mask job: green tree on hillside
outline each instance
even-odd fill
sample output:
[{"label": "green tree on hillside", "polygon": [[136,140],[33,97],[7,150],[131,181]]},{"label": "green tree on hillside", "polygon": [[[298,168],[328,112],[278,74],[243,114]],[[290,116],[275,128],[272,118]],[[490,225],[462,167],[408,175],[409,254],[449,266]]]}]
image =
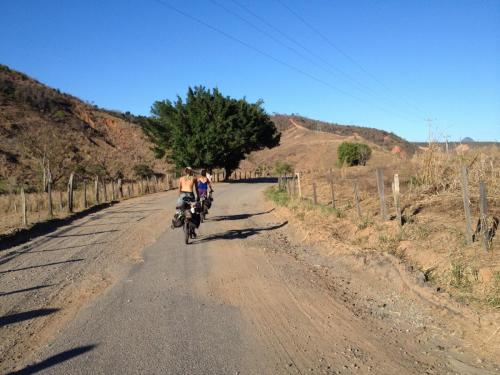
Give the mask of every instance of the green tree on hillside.
[{"label": "green tree on hillside", "polygon": [[371,156],[372,151],[369,146],[360,143],[342,142],[337,151],[338,160],[340,164],[345,164],[349,166],[358,165],[366,165],[366,163]]},{"label": "green tree on hillside", "polygon": [[168,100],[154,102],[151,112],[153,116],[144,122],[143,128],[150,139],[154,144],[154,150],[157,157],[165,157],[179,167],[191,166],[195,168],[224,168],[228,177],[238,166],[240,161],[244,159],[246,154],[266,147],[271,148],[277,146],[280,140],[280,135],[274,124],[264,110],[261,101],[250,103],[243,99],[235,99],[222,95],[218,89],[210,90],[199,86],[194,88],[189,88],[185,102],[179,96],[174,103]]}]

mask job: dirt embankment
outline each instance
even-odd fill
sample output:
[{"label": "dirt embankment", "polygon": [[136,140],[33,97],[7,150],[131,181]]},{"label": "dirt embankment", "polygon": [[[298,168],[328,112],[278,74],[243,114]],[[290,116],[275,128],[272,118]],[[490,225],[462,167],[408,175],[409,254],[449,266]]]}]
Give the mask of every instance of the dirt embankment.
[{"label": "dirt embankment", "polygon": [[[449,267],[451,261],[455,259],[449,251],[438,251],[455,244],[446,232],[459,225],[456,221],[443,223],[425,234],[427,239],[421,242],[418,231],[424,220],[437,220],[435,213],[429,209],[429,216],[421,214],[418,223],[406,228],[403,234],[395,222],[360,221],[347,212],[313,205],[309,201],[301,202],[285,199],[286,205],[278,208],[277,214],[293,223],[297,229],[293,237],[300,243],[308,244],[315,249],[315,254],[299,254],[318,265],[316,272],[331,276],[338,272],[346,278],[350,272],[357,272],[368,290],[379,290],[375,293],[386,293],[398,319],[412,321],[417,325],[438,327],[444,340],[447,336],[464,338],[463,343],[457,344],[457,351],[466,348],[475,348],[479,357],[483,355],[491,359],[498,357],[500,344],[500,313],[483,297],[481,301],[473,298],[473,289],[464,290],[464,284],[452,284],[457,281]],[[480,254],[480,244],[468,249],[489,270],[496,265],[490,261],[499,253]],[[484,287],[486,293],[498,293],[493,284],[486,284],[491,279],[478,279],[474,288]],[[359,289],[352,305],[368,307],[365,293]],[[430,270],[422,267],[422,263],[428,266],[429,262],[435,267]],[[411,307],[416,302],[419,308]],[[431,316],[430,321],[422,323]]]}]

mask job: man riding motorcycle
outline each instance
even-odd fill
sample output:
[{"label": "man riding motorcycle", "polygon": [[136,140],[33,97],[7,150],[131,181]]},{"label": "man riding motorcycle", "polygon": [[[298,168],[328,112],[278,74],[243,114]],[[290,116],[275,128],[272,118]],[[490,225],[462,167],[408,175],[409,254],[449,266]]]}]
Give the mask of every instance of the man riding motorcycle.
[{"label": "man riding motorcycle", "polygon": [[[198,189],[197,179],[194,175],[193,169],[187,166],[184,170],[184,175],[179,178],[179,197],[176,205],[176,209],[180,209],[183,207],[185,200],[192,201],[196,201],[194,191],[196,191],[197,200],[199,200],[200,195]],[[196,236],[196,234],[193,229],[193,235]]]}]

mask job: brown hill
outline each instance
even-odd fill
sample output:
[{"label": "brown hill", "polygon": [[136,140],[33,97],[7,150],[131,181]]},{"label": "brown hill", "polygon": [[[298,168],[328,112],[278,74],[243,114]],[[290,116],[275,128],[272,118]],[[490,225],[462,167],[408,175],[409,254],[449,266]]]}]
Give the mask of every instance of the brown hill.
[{"label": "brown hill", "polygon": [[288,162],[297,170],[305,171],[310,170],[327,170],[336,166],[337,160],[337,148],[344,141],[364,143],[372,148],[373,154],[367,165],[368,167],[383,166],[389,163],[398,162],[407,155],[413,153],[414,146],[393,134],[376,129],[323,123],[297,116],[275,115],[273,120],[282,133],[280,146],[251,153],[239,166],[243,169],[251,169],[258,168],[272,170],[276,162]]},{"label": "brown hill", "polygon": [[274,115],[273,119],[279,129],[284,130],[299,126],[310,130],[338,135],[347,137],[354,136],[360,137],[387,150],[391,150],[395,147],[399,148],[407,154],[411,155],[415,152],[417,147],[411,143],[393,133],[378,129],[352,125],[343,125],[335,123],[329,123],[296,115]]},{"label": "brown hill", "polygon": [[156,160],[150,148],[151,144],[146,140],[140,127],[133,116],[107,111],[85,103],[77,98],[48,87],[22,73],[17,72],[0,64],[0,190],[9,190],[23,185],[31,187],[40,186],[43,169],[42,165],[50,166],[55,183],[60,185],[64,184],[69,172],[77,168],[81,174],[98,174],[109,177],[123,175],[126,179],[134,176],[133,167],[138,164],[147,164],[156,171],[164,173],[166,166],[163,162]]}]

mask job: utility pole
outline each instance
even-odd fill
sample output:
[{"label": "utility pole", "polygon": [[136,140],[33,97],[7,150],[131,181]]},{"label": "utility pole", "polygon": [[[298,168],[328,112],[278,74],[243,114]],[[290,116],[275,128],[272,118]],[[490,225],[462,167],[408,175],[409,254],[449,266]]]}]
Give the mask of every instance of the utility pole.
[{"label": "utility pole", "polygon": [[449,151],[449,143],[448,141],[450,136],[448,134],[446,135],[445,136],[445,143],[446,141],[445,146],[446,152],[448,155]]},{"label": "utility pole", "polygon": [[431,136],[432,123],[432,119],[430,118],[425,119],[426,123],[427,122],[428,133],[429,133],[428,137],[429,145],[429,149],[431,146],[431,142],[432,134]]},{"label": "utility pole", "polygon": [[429,118],[428,118],[424,120],[427,122],[428,126],[428,140],[429,148],[431,147],[432,137],[432,131],[431,133],[432,127],[432,123],[433,119]]}]

